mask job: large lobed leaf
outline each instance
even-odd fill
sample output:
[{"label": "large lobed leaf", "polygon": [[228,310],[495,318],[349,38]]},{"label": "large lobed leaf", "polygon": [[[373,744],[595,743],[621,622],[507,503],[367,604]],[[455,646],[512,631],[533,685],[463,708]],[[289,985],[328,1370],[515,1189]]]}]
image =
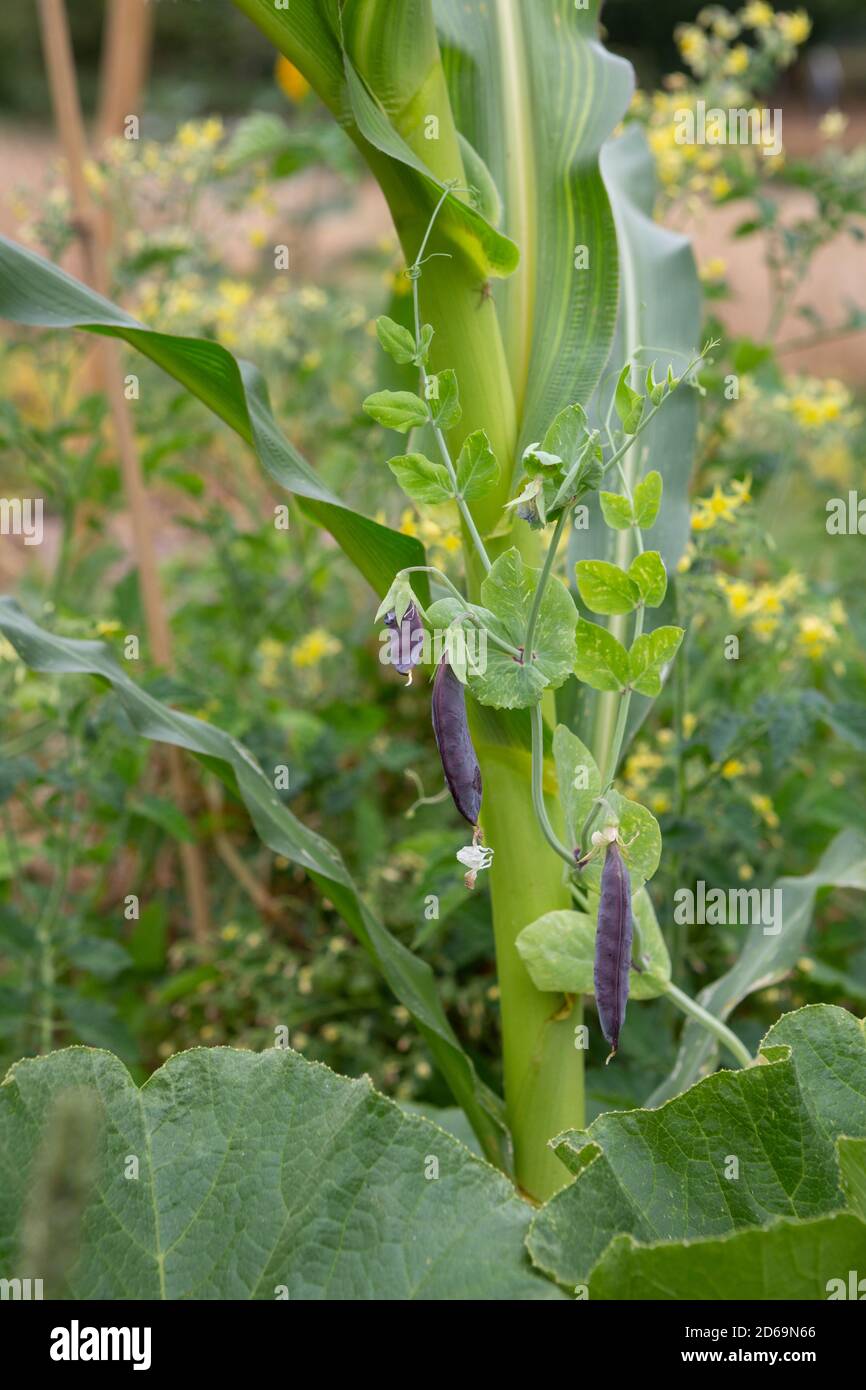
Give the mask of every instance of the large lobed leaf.
[{"label": "large lobed leaf", "polygon": [[[285,1048],[256,1054],[228,1048],[196,1049],[174,1057],[138,1089],[121,1062],[104,1051],[73,1048],[15,1064],[0,1090],[0,1259],[3,1277],[29,1277],[40,1271],[21,1270],[17,1234],[62,1095],[95,1096],[93,1185],[85,1186],[80,1251],[65,1277],[67,1296],[79,1299],[253,1299],[332,1300],[547,1299],[560,1297],[555,1287],[532,1271],[522,1243],[531,1212],[505,1178],[433,1123],[407,1113],[374,1091],[368,1080],[347,1080]],[[130,1177],[130,1156],[138,1159],[138,1176]]]},{"label": "large lobed leaf", "polygon": [[[770,1030],[761,1046],[761,1063],[740,1072],[718,1072],[659,1109],[601,1115],[585,1132],[567,1133],[554,1142],[558,1154],[576,1180],[551,1200],[534,1220],[527,1245],[536,1264],[567,1286],[585,1282],[614,1237],[627,1235],[643,1245],[722,1237],[746,1227],[764,1227],[775,1218],[811,1219],[831,1215],[846,1206],[835,1142],[841,1136],[866,1137],[866,1040],[862,1023],[842,1009],[823,1005],[805,1008],[785,1017]],[[622,1244],[614,1259],[622,1262]]]},{"label": "large lobed leaf", "polygon": [[413,1015],[456,1099],[466,1111],[487,1155],[501,1162],[502,1124],[498,1100],[479,1082],[444,1013],[430,966],[394,938],[362,899],[336,847],[298,821],[276,795],[273,786],[248,750],[237,740],[214,726],[169,707],[135,685],[102,642],[71,640],[51,633],[33,623],[13,600],[0,597],[0,630],[27,665],[42,672],[90,674],[101,678],[112,686],[135,729],[146,738],[182,747],[210,762],[234,784],[250,815],[258,836],[271,850],[301,866],[324,891],[371,956],[390,988]]},{"label": "large lobed leaf", "polygon": [[[347,508],[317,477],[306,461],[283,435],[270,408],[266,385],[258,370],[214,341],[163,334],[146,328],[126,312],[46,260],[7,239],[0,236],[0,317],[24,324],[50,328],[75,328],[124,340],[172,376],[253,447],[261,463],[273,480],[300,499],[301,508],[334,536],[338,543],[377,592],[385,593],[397,569],[425,563],[422,544]],[[426,583],[418,591],[426,594]]]}]

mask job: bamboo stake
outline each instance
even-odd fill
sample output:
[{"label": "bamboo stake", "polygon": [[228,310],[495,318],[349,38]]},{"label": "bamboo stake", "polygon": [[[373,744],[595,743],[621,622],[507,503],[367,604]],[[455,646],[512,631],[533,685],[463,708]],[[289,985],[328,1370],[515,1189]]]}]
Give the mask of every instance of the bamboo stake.
[{"label": "bamboo stake", "polygon": [[[108,291],[107,259],[97,211],[93,204],[84,174],[87,144],[64,0],[38,0],[42,41],[58,136],[64,153],[75,218],[86,263],[85,278],[100,294]],[[121,361],[116,343],[106,337],[98,342],[98,360],[112,419],[133,533],[133,549],[139,576],[147,633],[153,659],[168,670],[172,662],[170,633],[156,562],[149,500],[142,475],[123,381]],[[198,845],[181,842],[180,851],[188,907],[193,935],[203,945],[210,937],[205,870]],[[182,807],[188,803],[187,788],[179,749],[168,749],[169,780],[172,794]]]},{"label": "bamboo stake", "polygon": [[150,61],[155,5],[146,0],[108,0],[101,60],[99,113],[97,119],[97,137],[100,143],[122,133],[124,116],[137,112],[140,98],[146,79]]}]

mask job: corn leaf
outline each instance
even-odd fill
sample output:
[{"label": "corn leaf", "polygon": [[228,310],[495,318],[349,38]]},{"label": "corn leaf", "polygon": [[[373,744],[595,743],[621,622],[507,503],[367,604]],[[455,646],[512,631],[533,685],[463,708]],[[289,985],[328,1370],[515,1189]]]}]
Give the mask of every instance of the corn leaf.
[{"label": "corn leaf", "polygon": [[[318,478],[307,462],[283,435],[272,413],[264,380],[253,364],[237,359],[216,341],[163,334],[146,328],[126,312],[42,257],[0,236],[0,318],[45,328],[75,328],[124,340],[163,369],[200,400],[254,449],[262,465],[274,481],[297,497],[303,510],[330,533],[376,591],[385,593],[397,569],[425,563],[422,544],[347,508]],[[425,586],[418,591],[424,602]]]},{"label": "corn leaf", "polygon": [[245,804],[258,837],[272,850],[302,867],[335,906],[358,940],[363,944],[393,992],[412,1014],[452,1092],[467,1114],[487,1156],[501,1165],[502,1122],[500,1101],[479,1082],[443,1011],[430,966],[395,939],[363,900],[335,846],[299,822],[276,795],[273,786],[248,750],[230,735],[212,725],[167,706],[135,685],[102,642],[73,640],[53,634],[33,623],[13,600],[0,597],[0,632],[10,641],[26,665],[43,672],[87,674],[101,678],[113,688],[135,729],[145,738],[188,749],[224,775]]}]

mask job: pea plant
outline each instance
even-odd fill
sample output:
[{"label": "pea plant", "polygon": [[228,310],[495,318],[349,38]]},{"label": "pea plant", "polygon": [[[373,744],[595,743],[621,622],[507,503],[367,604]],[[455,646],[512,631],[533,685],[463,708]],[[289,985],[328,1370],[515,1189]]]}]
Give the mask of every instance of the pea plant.
[{"label": "pea plant", "polygon": [[[822,885],[866,886],[862,839],[840,837],[813,873],[784,882],[785,933],[749,936],[734,969],[695,1001],[674,983],[666,939],[648,888],[662,857],[662,836],[652,810],[619,790],[620,767],[630,741],[675,670],[682,641],[674,574],[688,538],[688,490],[703,370],[716,344],[699,347],[699,288],[687,240],[654,223],[652,157],[637,125],[614,134],[632,96],[632,69],[597,42],[597,4],[392,0],[234,0],[310,83],[364,157],[387,199],[406,259],[409,314],[376,320],[390,382],[362,403],[377,426],[412,438],[387,467],[413,505],[456,510],[464,546],[459,576],[429,563],[420,542],[353,510],[328,488],[280,431],[259,373],[212,340],[175,337],[147,327],[47,262],[7,240],[0,245],[0,313],[15,322],[115,336],[158,363],[252,446],[271,479],[294,496],[297,524],[325,527],[378,595],[383,661],[415,682],[406,698],[428,699],[445,782],[470,839],[457,855],[468,893],[488,879],[502,1027],[504,1097],[495,1095],[450,1026],[429,965],[391,934],[356,888],[337,848],[294,817],[252,755],[231,736],[156,699],[101,645],[46,631],[9,600],[0,600],[0,630],[31,668],[100,677],[141,736],[185,747],[226,780],[266,845],[302,867],[356,935],[415,1024],[460,1110],[441,1126],[292,1053],[285,1035],[264,1053],[202,1048],[171,1059],[140,1092],[113,1056],[76,1048],[15,1066],[3,1097],[4,1206],[21,1274],[35,1273],[41,1250],[32,1211],[56,1200],[58,1143],[82,1170],[98,1162],[81,1249],[68,1256],[64,1287],[81,1296],[504,1298],[686,1296],[711,1269],[717,1296],[775,1297],[784,1268],[785,1296],[823,1297],[826,1280],[853,1267],[866,1237],[866,1046],[856,1018],[820,1005],[780,1019],[754,1056],[725,1020],[742,997],[790,968]],[[664,996],[688,1017],[664,1108],[600,1116],[586,1129],[583,1059],[597,1029],[613,1068],[636,1003]],[[57,1091],[97,1090],[103,1119],[91,1141]],[[823,1087],[841,1066],[855,1103],[826,1108]],[[118,1210],[125,1236],[101,1247]],[[125,1180],[131,1154],[144,1181]]]}]

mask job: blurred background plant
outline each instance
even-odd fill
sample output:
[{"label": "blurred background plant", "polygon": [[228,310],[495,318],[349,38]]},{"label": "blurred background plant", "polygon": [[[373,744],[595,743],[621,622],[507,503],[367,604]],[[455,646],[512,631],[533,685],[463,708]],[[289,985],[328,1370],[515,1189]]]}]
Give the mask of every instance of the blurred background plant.
[{"label": "blurred background plant", "polygon": [[[741,945],[738,928],[672,926],[673,891],[692,884],[770,886],[779,875],[805,873],[839,827],[866,822],[866,621],[856,537],[825,535],[826,502],[861,484],[864,431],[861,303],[824,293],[825,252],[856,266],[863,234],[865,41],[856,4],[825,2],[800,11],[610,1],[604,14],[612,43],[637,61],[644,83],[628,118],[644,125],[658,162],[659,215],[695,233],[706,297],[706,336],[722,340],[706,370],[690,546],[679,570],[678,604],[689,638],[675,676],[630,748],[624,779],[659,815],[669,852],[651,890],[682,982],[692,990],[722,971]],[[301,873],[260,848],[240,810],[208,772],[196,773],[194,804],[179,812],[113,695],[26,672],[6,645],[0,651],[0,1047],[5,1060],[74,1040],[112,1047],[143,1077],[173,1051],[199,1043],[263,1047],[285,1026],[294,1046],[345,1074],[368,1072],[383,1091],[427,1106],[448,1103],[423,1047],[331,907],[309,892]],[[440,791],[426,698],[379,663],[372,597],[349,584],[338,550],[290,504],[290,540],[272,521],[278,494],[243,447],[148,363],[129,361],[138,378],[137,437],[153,505],[175,649],[174,671],[143,673],[153,692],[243,738],[265,767],[290,769],[282,795],[308,825],[329,831],[389,928],[433,962],[454,1027],[486,1078],[498,1085],[498,1007],[484,887],[466,895],[453,858],[464,837]],[[421,538],[444,569],[459,545],[454,519],[440,509],[408,510],[382,482],[383,436],[359,410],[373,383],[374,316],[407,317],[409,289],[383,207],[342,135],[321,117],[302,80],[229,5],[215,9],[205,52],[194,7],[160,5],[142,139],[111,138],[85,168],[89,187],[111,232],[112,297],[153,327],[216,338],[261,367],[278,417],[321,475],[356,505]],[[88,384],[86,355],[66,339],[5,329],[0,342],[0,435],[4,493],[45,497],[46,541],[37,551],[3,540],[0,577],[34,616],[73,636],[102,637],[118,650],[143,621],[116,456],[104,430],[106,403]],[[737,1024],[751,1045],[782,1009],[824,998],[862,1012],[866,999],[866,944],[854,896],[822,897],[810,946],[791,978],[741,1008]],[[671,1067],[678,1023],[663,1001],[633,1010],[617,1068],[592,1053],[590,1110],[640,1102]],[[41,172],[7,194],[2,229],[73,267],[78,230],[48,132],[19,126],[42,150]],[[786,152],[676,144],[675,114],[702,99],[710,106],[782,106]],[[36,30],[21,7],[1,17],[0,66],[0,147],[10,141],[8,118],[46,117]],[[195,836],[206,850],[214,934],[205,947],[189,939],[172,847]],[[99,7],[70,7],[85,99],[96,102]],[[761,286],[761,322],[740,274],[744,257]],[[840,55],[838,81],[819,80],[826,48]],[[734,637],[739,657],[710,661]],[[680,70],[659,79],[678,52]]]}]

